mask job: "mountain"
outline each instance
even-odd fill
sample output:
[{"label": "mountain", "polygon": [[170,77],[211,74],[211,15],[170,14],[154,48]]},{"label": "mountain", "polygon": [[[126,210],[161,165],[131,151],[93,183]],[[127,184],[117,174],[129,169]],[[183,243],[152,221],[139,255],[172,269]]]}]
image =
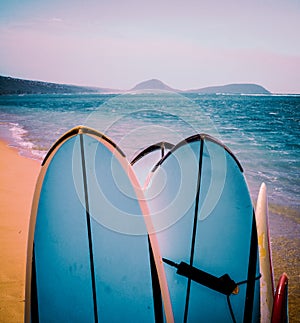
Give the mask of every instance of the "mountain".
[{"label": "mountain", "polygon": [[185,92],[191,93],[212,94],[222,93],[223,94],[271,94],[271,92],[270,92],[260,85],[254,84],[248,83],[250,84],[231,84],[220,86],[214,86],[208,87],[192,90],[186,90]]},{"label": "mountain", "polygon": [[[125,91],[119,90],[113,89],[72,85],[51,83],[39,81],[34,81],[2,76],[0,76],[0,95],[9,94],[60,94],[91,93],[121,93]],[[158,90],[176,92],[189,93],[212,94],[220,93],[229,94],[270,94],[270,92],[260,85],[254,84],[231,84],[220,86],[215,86],[189,90],[184,91],[172,88],[158,79],[151,79],[138,84],[129,91],[148,90]]]},{"label": "mountain", "polygon": [[89,93],[104,93],[119,92],[121,91],[103,88],[91,87],[80,86],[61,84],[52,83],[37,81],[26,80],[4,76],[0,76],[0,95],[9,94],[60,94]]},{"label": "mountain", "polygon": [[139,83],[133,88],[129,91],[147,90],[162,90],[166,91],[179,92],[179,90],[174,89],[170,87],[161,81],[157,79],[153,79],[149,80]]},{"label": "mountain", "polygon": [[255,84],[231,84],[220,86],[214,86],[197,89],[187,90],[183,91],[176,89],[170,87],[161,81],[157,79],[152,79],[139,83],[129,91],[146,90],[162,90],[176,92],[192,93],[211,94],[223,93],[226,94],[270,94],[270,92],[263,87],[259,85]]}]

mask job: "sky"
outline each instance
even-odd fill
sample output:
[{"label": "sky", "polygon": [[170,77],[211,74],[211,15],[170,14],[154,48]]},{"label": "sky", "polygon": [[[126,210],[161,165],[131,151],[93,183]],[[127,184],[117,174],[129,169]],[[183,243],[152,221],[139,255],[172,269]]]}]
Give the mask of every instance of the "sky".
[{"label": "sky", "polygon": [[231,83],[255,83],[263,86],[273,93],[300,93],[300,0],[292,0],[130,0],[0,0],[0,75],[52,82],[103,87],[117,89],[129,89],[144,80],[156,78],[177,89],[195,89],[207,86],[220,85]]}]

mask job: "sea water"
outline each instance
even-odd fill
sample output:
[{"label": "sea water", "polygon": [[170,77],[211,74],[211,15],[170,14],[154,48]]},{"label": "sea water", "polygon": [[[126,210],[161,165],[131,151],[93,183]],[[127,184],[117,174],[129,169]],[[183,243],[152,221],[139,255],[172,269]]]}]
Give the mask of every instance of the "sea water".
[{"label": "sea water", "polygon": [[242,164],[253,198],[257,195],[260,185],[263,181],[267,184],[270,202],[280,207],[290,207],[300,213],[300,158],[300,95],[259,95],[216,95],[182,94],[155,92],[116,95],[87,94],[83,95],[40,95],[0,96],[0,109],[1,135],[24,154],[33,158],[42,159],[53,143],[65,132],[76,125],[83,124],[97,129],[115,141],[125,153],[129,160],[140,150],[161,140],[169,141],[174,144],[196,133],[207,133],[217,138],[229,147]]},{"label": "sea water", "polygon": [[138,92],[119,95],[109,94],[44,95],[0,96],[0,137],[8,141],[10,145],[19,149],[20,153],[28,157],[42,160],[53,143],[69,129],[80,124],[94,128],[115,141],[130,161],[138,152],[150,145],[163,140],[175,144],[196,133],[207,133],[222,141],[236,156],[242,165],[254,204],[262,181],[267,184],[270,209],[270,223],[274,265],[276,278],[285,270],[290,276],[290,322],[297,321],[300,295],[299,286],[300,200],[300,95],[218,95],[182,94],[159,92]]}]

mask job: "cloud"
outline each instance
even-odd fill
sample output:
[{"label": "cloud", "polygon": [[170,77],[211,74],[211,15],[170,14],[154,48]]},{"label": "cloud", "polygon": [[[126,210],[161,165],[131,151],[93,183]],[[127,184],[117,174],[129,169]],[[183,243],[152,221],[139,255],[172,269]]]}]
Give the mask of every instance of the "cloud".
[{"label": "cloud", "polygon": [[58,23],[56,22],[60,23],[63,22],[63,19],[61,18],[54,17],[50,19],[50,22]]}]

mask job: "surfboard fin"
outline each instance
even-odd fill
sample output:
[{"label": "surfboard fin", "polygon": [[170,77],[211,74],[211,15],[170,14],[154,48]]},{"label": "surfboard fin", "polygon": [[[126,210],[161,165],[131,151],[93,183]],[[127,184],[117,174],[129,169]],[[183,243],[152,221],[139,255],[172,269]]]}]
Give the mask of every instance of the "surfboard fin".
[{"label": "surfboard fin", "polygon": [[234,294],[238,294],[238,285],[232,280],[228,274],[224,274],[223,276],[219,277],[214,276],[210,274],[192,266],[184,262],[181,262],[178,264],[168,259],[162,258],[163,262],[173,267],[177,268],[177,274],[184,276],[202,285],[221,293],[227,295]]}]

